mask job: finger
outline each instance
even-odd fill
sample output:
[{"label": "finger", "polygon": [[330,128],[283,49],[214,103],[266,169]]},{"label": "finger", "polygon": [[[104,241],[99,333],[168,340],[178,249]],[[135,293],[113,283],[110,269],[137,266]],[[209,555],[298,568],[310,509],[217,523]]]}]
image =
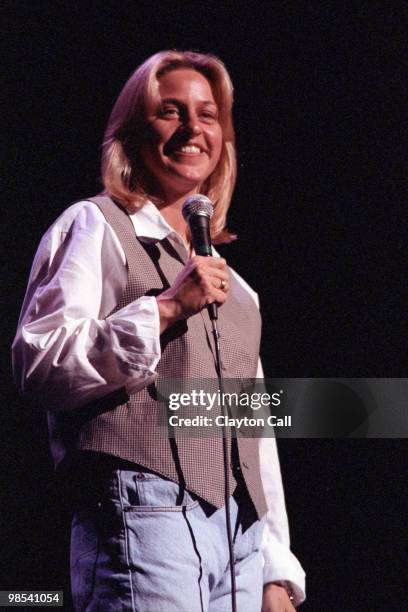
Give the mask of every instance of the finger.
[{"label": "finger", "polygon": [[221,269],[205,267],[207,266],[204,264],[197,264],[190,272],[191,277],[197,282],[201,283],[205,283],[207,281],[212,285],[217,288],[221,288],[227,285],[229,286],[229,276],[228,271]]},{"label": "finger", "polygon": [[213,288],[211,292],[208,294],[207,299],[207,304],[213,303],[215,302],[220,305],[222,305],[226,300],[227,295],[226,294],[223,290],[219,289]]},{"label": "finger", "polygon": [[217,276],[212,278],[212,283],[215,288],[227,293],[229,289],[228,277],[226,278],[222,276]]},{"label": "finger", "polygon": [[215,279],[218,279],[218,286],[220,286],[222,280],[225,283],[229,284],[230,278],[228,270],[218,269],[213,269],[209,271],[210,275]]},{"label": "finger", "polygon": [[227,266],[227,263],[225,259],[220,257],[210,257],[212,258],[207,258],[207,259],[212,267],[222,270],[226,270]]},{"label": "finger", "polygon": [[208,268],[226,269],[227,263],[225,259],[221,257],[215,257],[193,256],[190,260],[194,266],[194,267],[203,265]]}]

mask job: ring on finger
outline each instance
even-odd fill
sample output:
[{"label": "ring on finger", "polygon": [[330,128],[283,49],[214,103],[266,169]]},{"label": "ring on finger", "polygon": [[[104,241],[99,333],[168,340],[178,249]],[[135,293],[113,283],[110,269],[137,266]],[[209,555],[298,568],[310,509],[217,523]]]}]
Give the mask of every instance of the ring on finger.
[{"label": "ring on finger", "polygon": [[224,279],[221,279],[220,282],[220,289],[223,290],[225,289],[227,283],[226,282]]}]

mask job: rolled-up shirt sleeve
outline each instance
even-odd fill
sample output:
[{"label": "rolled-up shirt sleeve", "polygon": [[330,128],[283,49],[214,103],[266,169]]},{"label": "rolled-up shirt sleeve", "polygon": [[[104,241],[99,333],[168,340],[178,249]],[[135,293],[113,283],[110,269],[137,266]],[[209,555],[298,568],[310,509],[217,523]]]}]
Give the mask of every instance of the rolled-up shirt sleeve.
[{"label": "rolled-up shirt sleeve", "polygon": [[297,559],[290,549],[290,543],[288,523],[279,461],[276,442],[275,438],[266,438],[260,438],[260,454],[261,476],[268,507],[265,527],[262,541],[263,565],[263,579],[264,583],[281,581],[289,583],[294,595],[296,607],[305,599],[305,572]]},{"label": "rolled-up shirt sleeve", "polygon": [[14,378],[18,389],[39,408],[46,410],[66,410],[78,407],[123,387],[130,393],[141,389],[156,377],[155,370],[161,355],[160,346],[160,325],[158,308],[155,297],[142,297],[110,315],[121,296],[127,281],[126,260],[118,239],[99,209],[91,202],[80,202],[67,209],[45,234],[35,256],[12,350]]}]

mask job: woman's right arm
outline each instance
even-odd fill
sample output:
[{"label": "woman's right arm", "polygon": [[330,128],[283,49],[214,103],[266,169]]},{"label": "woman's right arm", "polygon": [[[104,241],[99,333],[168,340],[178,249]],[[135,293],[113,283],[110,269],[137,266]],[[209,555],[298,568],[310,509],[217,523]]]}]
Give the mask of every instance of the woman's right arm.
[{"label": "woman's right arm", "polygon": [[155,370],[160,358],[160,315],[155,297],[142,297],[107,317],[119,300],[127,282],[126,258],[116,235],[97,206],[90,202],[78,202],[67,209],[48,230],[42,239],[34,260],[12,350],[14,378],[19,391],[32,400],[39,409],[60,411],[78,407],[123,387],[131,394],[155,380]]}]

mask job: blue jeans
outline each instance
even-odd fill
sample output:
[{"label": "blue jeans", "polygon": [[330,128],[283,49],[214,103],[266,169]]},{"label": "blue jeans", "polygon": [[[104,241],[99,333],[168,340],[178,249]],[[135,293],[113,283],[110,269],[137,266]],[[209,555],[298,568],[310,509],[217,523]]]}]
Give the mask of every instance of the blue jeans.
[{"label": "blue jeans", "polygon": [[[71,534],[71,585],[75,611],[194,612],[226,612],[231,610],[229,558],[224,507],[209,514],[207,504],[175,483],[150,472],[117,469],[111,472],[106,483],[106,494],[77,509],[73,516]],[[238,612],[260,612],[262,596],[262,559],[260,548],[264,520],[245,524],[245,506],[237,502],[234,495],[231,499],[231,519],[234,541]]]}]

